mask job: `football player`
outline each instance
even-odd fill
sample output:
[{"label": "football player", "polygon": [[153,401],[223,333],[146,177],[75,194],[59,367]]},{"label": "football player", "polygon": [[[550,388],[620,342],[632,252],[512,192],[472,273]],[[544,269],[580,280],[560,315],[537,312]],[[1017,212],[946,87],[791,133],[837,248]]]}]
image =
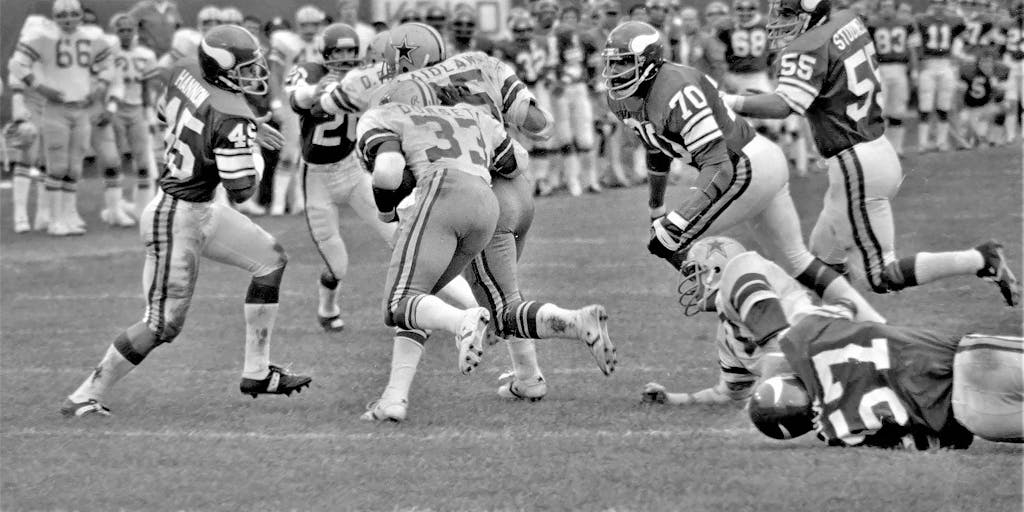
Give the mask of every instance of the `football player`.
[{"label": "football player", "polygon": [[705,312],[717,313],[719,319],[716,340],[720,371],[719,380],[715,386],[692,393],[670,393],[659,383],[648,383],[643,392],[643,401],[679,405],[730,403],[749,398],[757,381],[788,370],[777,343],[783,325],[789,325],[813,308],[816,302],[811,292],[775,264],[753,251],[746,251],[742,245],[728,237],[715,236],[702,239],[693,245],[683,266],[679,301],[687,316]]},{"label": "football player", "polygon": [[916,46],[919,41],[919,36],[916,32],[916,24],[913,19],[903,18],[896,13],[896,0],[880,0],[877,15],[868,17],[868,28],[875,45],[882,88],[885,92],[883,109],[886,125],[886,133],[898,155],[902,155],[904,146],[904,132],[903,121],[907,114],[907,107],[910,95],[909,77],[918,75],[917,51]]},{"label": "football player", "polygon": [[[338,300],[341,290],[339,283],[347,275],[348,259],[346,246],[340,234],[338,219],[340,205],[348,204],[387,241],[394,239],[395,227],[378,219],[370,184],[370,175],[364,172],[355,156],[357,114],[341,112],[318,116],[311,111],[314,101],[329,81],[339,81],[342,76],[361,65],[359,39],[353,27],[339,22],[325,28],[320,39],[322,62],[307,62],[294,67],[286,83],[291,106],[299,116],[306,221],[314,242],[326,266],[319,279],[319,296],[318,317],[321,327],[330,332],[340,331],[343,327]],[[371,70],[367,81],[347,80],[345,92],[351,96],[366,97],[379,83],[375,70]]]},{"label": "football player", "polygon": [[435,29],[447,41],[449,41],[448,26],[448,14],[444,7],[437,5],[430,5],[426,8],[423,19],[423,22]]},{"label": "football player", "polygon": [[[535,32],[535,20],[525,11],[509,19],[509,24],[512,35],[512,40],[505,50],[509,60],[515,69],[516,75],[529,89],[534,95],[539,109],[552,112],[552,100],[547,78],[550,60],[549,47],[545,38],[537,36]],[[553,151],[553,140],[536,140],[523,136],[520,141],[531,154],[531,164],[528,170],[536,184],[538,194],[542,196],[550,195],[554,190],[549,178],[550,168],[550,157]]]},{"label": "football player", "polygon": [[678,209],[666,213],[664,202],[668,171],[667,166],[650,169],[648,206],[652,223],[648,249],[679,270],[692,244],[702,236],[721,232],[739,223],[749,221],[754,225],[761,246],[794,277],[826,299],[833,300],[841,298],[855,302],[865,313],[874,311],[840,275],[810,253],[803,242],[798,217],[789,193],[787,161],[779,147],[754,131],[746,121],[737,117],[724,105],[714,84],[696,69],[663,61],[662,37],[656,29],[642,22],[626,22],[611,32],[606,45],[604,75],[607,81],[609,104],[618,117],[639,135],[647,147],[670,159],[690,158],[698,173],[695,190]]},{"label": "football player", "polygon": [[476,45],[476,13],[470,9],[462,8],[455,11],[451,23],[451,37],[453,54],[456,54],[474,50]]},{"label": "football player", "polygon": [[1004,92],[1004,88],[1010,70],[997,60],[995,47],[977,51],[978,61],[961,65],[961,79],[964,85],[963,107],[961,117],[963,125],[970,130],[969,136],[981,147],[996,143],[989,138],[989,128],[996,115],[996,110]]},{"label": "football player", "polygon": [[[109,83],[109,77],[95,76],[104,51],[103,45],[95,41],[97,35],[81,28],[83,11],[78,0],[55,0],[52,12],[59,31],[36,31],[29,39],[19,42],[12,57],[10,73],[13,80],[39,94],[44,100],[38,125],[42,135],[47,166],[46,198],[39,198],[50,203],[50,221],[46,231],[53,236],[79,235],[85,233],[85,227],[77,211],[77,189],[82,170],[82,164],[91,134],[91,105],[94,98],[103,96]],[[22,94],[12,96],[12,117],[16,120],[30,119]],[[98,81],[96,91],[91,88],[94,78]]]},{"label": "football player", "polygon": [[[508,398],[541,399],[546,393],[546,383],[536,361],[533,339],[564,338],[580,340],[589,348],[606,376],[614,370],[615,349],[608,337],[606,323],[607,315],[602,305],[592,305],[568,311],[553,304],[524,300],[518,284],[517,261],[522,255],[534,210],[532,185],[522,172],[510,178],[494,179],[492,186],[499,205],[500,214],[494,235],[478,258],[474,258],[467,273],[479,302],[490,307],[496,335],[506,341],[513,363],[513,379],[499,388],[499,395]],[[430,28],[421,24],[409,24],[390,31],[391,43],[386,49],[385,64],[396,81],[415,79],[430,84],[442,93],[446,104],[467,104],[528,136],[543,139],[554,129],[551,115],[538,107],[534,97],[504,62],[479,52],[459,55],[440,62],[433,61],[432,55],[444,55],[444,49],[435,44],[441,40]],[[418,46],[406,55],[406,46]],[[526,153],[517,142],[514,149]],[[422,61],[433,65],[421,69]]]},{"label": "football player", "polygon": [[960,36],[967,29],[963,18],[952,12],[950,0],[931,0],[928,12],[917,17],[916,22],[917,30],[921,37],[921,68],[918,81],[918,104],[920,119],[918,131],[918,149],[922,152],[932,149],[930,141],[930,124],[934,119],[936,126],[935,142],[934,148],[940,151],[948,150],[949,116],[952,109],[957,80],[958,70],[954,57],[963,56],[963,40]]},{"label": "football player", "polygon": [[490,316],[486,308],[458,309],[432,294],[458,275],[489,242],[498,220],[499,205],[490,187],[492,173],[510,176],[520,172],[512,142],[499,121],[472,108],[438,106],[432,87],[414,79],[391,86],[359,120],[357,130],[359,155],[365,167],[371,171],[376,204],[382,215],[394,218],[399,203],[408,193],[416,194],[414,214],[402,215],[386,281],[385,324],[403,329],[409,337],[396,337],[389,383],[378,401],[372,404],[361,418],[371,421],[403,421],[406,416],[409,390],[423,349],[425,330],[441,329],[455,334],[459,354],[458,367],[466,375],[479,363]]},{"label": "football player", "polygon": [[253,276],[245,298],[245,361],[239,390],[244,394],[289,394],[309,385],[311,378],[292,374],[269,362],[269,346],[278,308],[279,289],[287,259],[284,250],[271,235],[236,210],[213,202],[215,187],[223,185],[233,202],[243,202],[256,191],[261,164],[255,141],[258,128],[243,94],[265,92],[269,74],[257,39],[239,26],[225,25],[208,30],[198,50],[198,59],[190,59],[175,67],[159,105],[166,126],[164,136],[166,159],[159,181],[160,191],[145,209],[141,222],[146,251],[144,278],[147,307],[144,320],[129,327],[116,338],[95,370],[67,399],[61,409],[65,416],[109,415],[109,409],[101,403],[106,391],[144,360],[156,346],[173,341],[182,328],[194,289],[201,256],[249,271]]},{"label": "football player", "polygon": [[[549,55],[553,62],[551,88],[556,126],[555,131],[556,144],[560,144],[564,165],[564,182],[571,196],[580,196],[585,188],[591,192],[600,192],[593,153],[595,136],[593,107],[590,101],[588,89],[588,59],[597,52],[597,43],[578,30],[580,10],[572,5],[563,7],[559,23],[549,41]],[[549,176],[549,186],[557,180],[559,176]]]},{"label": "football player", "polygon": [[118,39],[120,50],[115,57],[115,64],[119,70],[123,81],[124,95],[119,103],[113,122],[126,171],[134,174],[134,194],[135,218],[140,217],[142,211],[152,198],[149,158],[152,150],[150,146],[149,127],[155,115],[150,104],[150,95],[143,77],[148,75],[156,64],[156,56],[152,50],[139,44],[136,37],[137,22],[130,15],[122,13],[111,17],[110,25]]},{"label": "football player", "polygon": [[181,17],[176,0],[138,0],[130,9],[127,14],[138,21],[138,36],[141,44],[152,49],[156,55],[163,55],[171,50],[171,44],[175,31],[183,25]]},{"label": "football player", "polygon": [[830,183],[822,211],[812,232],[810,245],[813,253],[830,265],[844,267],[848,252],[858,250],[868,282],[875,293],[886,293],[952,276],[973,274],[996,283],[1007,304],[1016,305],[1020,299],[1019,284],[1004,259],[1001,245],[993,240],[967,250],[938,253],[921,253],[901,258],[896,258],[891,202],[902,181],[902,170],[896,151],[885,136],[880,80],[875,59],[877,52],[863,20],[851,11],[832,12],[828,0],[819,0],[812,5],[798,0],[780,0],[772,5],[769,26],[770,44],[779,49],[779,84],[773,93],[745,96],[725,96],[726,101],[737,113],[766,118],[783,118],[793,113],[807,116],[821,155],[828,159]]},{"label": "football player", "polygon": [[734,0],[733,7],[735,19],[734,24],[720,31],[717,36],[725,47],[725,57],[727,69],[724,86],[729,92],[756,91],[767,91],[772,88],[768,75],[768,57],[767,34],[765,21],[760,12],[757,0]]},{"label": "football player", "polygon": [[667,43],[664,47],[665,54],[664,58],[673,62],[678,61],[678,57],[674,51],[678,44],[678,35],[670,21],[669,16],[671,7],[669,0],[646,0],[645,4],[646,22],[657,29],[663,35],[664,39]]},{"label": "football player", "polygon": [[793,439],[813,429],[829,446],[862,446],[916,449],[944,448],[965,449],[972,444],[974,435],[996,442],[1024,442],[1022,424],[1024,385],[1022,381],[1024,338],[973,334],[962,336],[922,329],[856,321],[843,307],[816,308],[781,333],[778,343],[794,375],[781,375],[761,383],[750,402],[749,411],[757,429],[776,439]]},{"label": "football player", "polygon": [[1007,116],[1005,122],[1005,132],[1008,143],[1017,139],[1018,131],[1024,121],[1024,117],[1021,116],[1021,100],[1024,96],[1024,1],[1014,1],[1010,14],[1010,18],[1006,31],[1006,49],[1004,61],[1010,68],[1010,76],[1006,87],[1005,110]]}]

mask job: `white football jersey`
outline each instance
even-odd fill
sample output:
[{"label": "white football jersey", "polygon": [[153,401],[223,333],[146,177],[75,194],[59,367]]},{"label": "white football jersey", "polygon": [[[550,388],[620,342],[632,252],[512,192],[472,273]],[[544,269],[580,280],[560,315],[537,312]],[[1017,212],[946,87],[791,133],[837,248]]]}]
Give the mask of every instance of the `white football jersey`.
[{"label": "white football jersey", "polygon": [[86,100],[90,93],[91,82],[94,72],[104,72],[111,50],[101,37],[102,31],[89,27],[81,26],[69,34],[58,30],[56,34],[45,30],[33,31],[29,37],[18,43],[11,59],[12,73],[21,78],[31,75],[39,75],[34,77],[36,83],[43,83],[63,93],[65,101],[74,102]]},{"label": "white football jersey", "polygon": [[120,73],[124,88],[123,101],[127,105],[139,106],[143,105],[143,78],[153,71],[157,61],[155,53],[149,48],[134,43],[129,49],[121,49],[115,56],[115,63]]},{"label": "white football jersey", "polygon": [[304,43],[299,35],[294,32],[287,30],[276,30],[270,34],[270,53],[268,57],[268,61],[283,66],[286,70],[291,68],[302,49]]}]

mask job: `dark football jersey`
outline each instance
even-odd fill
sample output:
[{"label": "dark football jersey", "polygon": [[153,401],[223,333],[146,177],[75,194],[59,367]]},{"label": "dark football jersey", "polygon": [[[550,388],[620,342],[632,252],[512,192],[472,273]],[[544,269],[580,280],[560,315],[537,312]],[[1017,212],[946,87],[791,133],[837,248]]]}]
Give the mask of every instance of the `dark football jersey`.
[{"label": "dark football jersey", "polygon": [[765,71],[769,68],[768,63],[769,54],[768,50],[766,25],[762,20],[747,26],[743,26],[739,24],[719,32],[718,38],[725,46],[725,53],[727,70],[732,73],[751,73]]},{"label": "dark football jersey", "polygon": [[953,360],[960,335],[952,336],[927,330],[866,322],[855,322],[839,316],[812,314],[804,318],[783,335],[779,343],[787,360],[807,389],[817,414],[815,422],[819,437],[835,445],[894,447],[902,445],[906,436],[912,436],[918,448],[928,448],[934,443],[947,447],[967,448],[974,436],[955,420],[952,411]]},{"label": "dark football jersey", "polygon": [[965,29],[962,36],[966,53],[976,56],[981,51],[994,46],[1001,46],[1006,37],[1002,33],[1002,27],[998,24],[993,16],[985,13],[981,13],[974,17],[965,21]]},{"label": "dark football jersey", "polygon": [[779,52],[777,94],[787,102],[794,112],[807,117],[820,153],[827,159],[859,143],[874,140],[884,133],[881,86],[874,43],[862,19],[853,12],[846,10],[835,14],[829,22],[804,33]]},{"label": "dark football jersey", "polygon": [[999,63],[995,63],[992,75],[985,74],[975,62],[963,66],[961,70],[961,78],[964,82],[966,87],[963,99],[965,107],[977,108],[984,106],[995,100],[996,92],[994,81],[1004,81],[1008,79],[1009,69]]},{"label": "dark football jersey", "polygon": [[885,18],[878,16],[869,21],[868,28],[875,45],[879,63],[909,63],[911,49],[910,45],[911,37],[915,32],[915,23],[911,20],[898,17]]},{"label": "dark football jersey", "polygon": [[960,17],[954,15],[925,13],[916,18],[917,30],[921,35],[921,46],[923,58],[941,58],[950,56],[953,41],[965,31],[966,27],[964,20]]},{"label": "dark football jersey", "polygon": [[1024,18],[1013,18],[1006,29],[1005,42],[1006,53],[1014,60],[1024,60]]},{"label": "dark football jersey", "polygon": [[511,41],[507,44],[505,52],[507,56],[507,60],[514,68],[518,77],[525,85],[533,87],[545,76],[549,61],[549,49],[543,40],[535,38],[527,41]]},{"label": "dark football jersey", "polygon": [[[338,162],[347,157],[355,148],[355,131],[358,118],[354,114],[340,113],[318,117],[313,116],[308,108],[301,108],[292,101],[292,108],[299,115],[301,148],[301,154],[304,161],[314,164],[328,164]],[[287,78],[286,88],[299,86],[314,86],[328,74],[329,70],[321,64],[308,62],[294,67]]]},{"label": "dark football jersey", "polygon": [[252,112],[243,95],[230,93],[205,83],[196,60],[189,60],[173,69],[165,91],[158,105],[160,118],[164,124],[164,166],[159,179],[160,186],[168,194],[184,201],[203,202],[212,200],[216,186],[221,183],[228,189],[242,189],[256,183],[257,175],[254,153],[256,129]]},{"label": "dark football jersey", "polygon": [[549,50],[554,57],[554,67],[555,79],[562,84],[587,83],[591,78],[589,71],[589,60],[597,51],[597,46],[586,33],[564,30],[557,30],[551,40]]},{"label": "dark football jersey", "polygon": [[714,157],[707,150],[713,146],[712,141],[724,140],[729,159],[735,164],[743,154],[742,149],[755,137],[755,132],[746,120],[738,117],[723,103],[715,86],[704,74],[694,68],[672,63],[664,63],[650,86],[645,98],[629,97],[623,100],[609,99],[609,107],[624,123],[635,131],[647,147],[674,158],[680,158],[690,154],[697,169],[703,168],[703,162]]}]

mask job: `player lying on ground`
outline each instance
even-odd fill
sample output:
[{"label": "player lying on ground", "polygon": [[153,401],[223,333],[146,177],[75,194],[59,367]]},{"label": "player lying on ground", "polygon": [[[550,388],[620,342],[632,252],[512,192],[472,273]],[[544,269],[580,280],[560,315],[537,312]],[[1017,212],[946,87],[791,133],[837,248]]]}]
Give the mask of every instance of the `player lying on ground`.
[{"label": "player lying on ground", "polygon": [[748,406],[751,418],[758,430],[775,439],[793,439],[813,429],[829,446],[869,446],[887,448],[968,448],[975,435],[994,442],[1024,442],[1024,403],[1024,338],[973,334],[962,336],[922,329],[854,321],[850,309],[832,306],[814,309],[791,327],[780,325],[779,345],[794,373],[769,378],[758,386]]},{"label": "player lying on ground", "polygon": [[782,119],[794,113],[806,116],[821,154],[829,161],[829,184],[823,208],[810,237],[810,250],[827,264],[844,270],[849,252],[859,251],[870,286],[875,293],[887,293],[957,275],[974,275],[995,282],[1007,305],[1014,306],[1020,302],[1020,285],[1004,260],[1001,243],[988,242],[967,250],[937,253],[922,252],[908,257],[896,258],[891,202],[903,181],[901,163],[891,143],[886,139],[875,45],[861,17],[851,10],[832,12],[829,0],[777,0],[772,3],[768,35],[773,48],[779,49],[778,84],[774,92],[749,96],[724,95],[725,102],[737,113],[753,117]]},{"label": "player lying on ground", "polygon": [[[855,303],[864,314],[875,313],[870,305],[835,271],[811,254],[803,241],[798,216],[789,192],[787,159],[778,146],[756,132],[744,119],[736,117],[723,103],[715,86],[709,78],[694,68],[665,61],[663,35],[652,26],[641,22],[626,22],[610,32],[604,53],[606,82],[609,106],[624,123],[635,131],[647,148],[664,156],[663,168],[651,168],[649,205],[652,222],[648,250],[679,269],[692,244],[705,235],[720,233],[740,223],[746,223],[752,227],[762,247],[794,277],[827,300],[847,300]],[[666,212],[664,201],[670,160],[690,158],[698,173],[696,187],[676,210]],[[876,312],[875,320],[884,321]]]},{"label": "player lying on ground", "polygon": [[173,341],[183,326],[197,280],[201,256],[249,271],[253,276],[245,298],[244,314],[246,319],[245,360],[240,388],[243,394],[290,394],[310,384],[311,377],[293,375],[269,362],[269,346],[278,308],[279,288],[287,260],[284,250],[273,237],[235,209],[213,202],[214,189],[221,184],[236,204],[249,198],[257,190],[261,163],[255,143],[257,130],[252,113],[242,94],[259,94],[267,88],[268,71],[257,39],[240,27],[227,25],[212,29],[202,38],[197,59],[184,60],[173,68],[160,104],[165,130],[166,156],[158,194],[147,206],[140,222],[146,249],[144,276],[147,307],[144,320],[129,327],[117,337],[91,375],[68,397],[61,409],[64,416],[109,415],[109,409],[101,403],[105,391],[139,365],[156,346]]},{"label": "player lying on ground", "polygon": [[[708,237],[694,244],[683,264],[680,302],[687,316],[703,312],[716,313],[719,319],[716,340],[720,371],[719,381],[715,386],[692,393],[671,393],[658,383],[648,383],[643,392],[643,401],[648,402],[678,405],[731,403],[749,398],[757,381],[777,373],[786,366],[777,341],[777,326],[792,321],[815,306],[815,295],[777,265],[753,251],[747,251],[736,241],[727,237]],[[868,320],[872,317],[861,314],[859,319]]]}]

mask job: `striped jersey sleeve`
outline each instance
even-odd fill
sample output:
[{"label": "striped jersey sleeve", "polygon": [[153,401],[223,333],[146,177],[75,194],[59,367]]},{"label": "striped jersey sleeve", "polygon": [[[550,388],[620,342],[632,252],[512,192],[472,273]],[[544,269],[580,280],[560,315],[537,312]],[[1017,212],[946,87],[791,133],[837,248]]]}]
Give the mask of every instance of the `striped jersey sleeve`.
[{"label": "striped jersey sleeve", "polygon": [[37,62],[41,61],[42,42],[41,38],[30,38],[19,40],[16,44],[15,49],[9,60],[9,71],[10,83],[13,87],[16,82],[25,82],[27,78],[33,76],[33,67]]},{"label": "striped jersey sleeve", "polygon": [[213,154],[219,176],[225,188],[234,190],[246,188],[254,184],[258,180],[258,176],[254,152],[258,150],[255,145],[256,126],[252,120],[240,117],[228,117],[221,122],[213,138],[211,150]]},{"label": "striped jersey sleeve", "polygon": [[796,114],[803,115],[818,96],[823,85],[827,71],[828,61],[827,44],[811,50],[786,49],[778,60],[778,84],[775,91]]},{"label": "striped jersey sleeve", "polygon": [[723,132],[715,117],[708,98],[697,84],[686,84],[670,101],[668,106],[670,110],[666,119],[665,136],[678,141],[689,154],[696,154],[709,144],[717,140],[724,140]]},{"label": "striped jersey sleeve", "polygon": [[502,105],[501,109],[503,113],[511,112],[518,105],[532,101],[536,102],[535,96],[518,77],[514,69],[508,64],[494,57],[488,57],[493,64],[493,72],[497,83],[500,83],[500,92]]}]

